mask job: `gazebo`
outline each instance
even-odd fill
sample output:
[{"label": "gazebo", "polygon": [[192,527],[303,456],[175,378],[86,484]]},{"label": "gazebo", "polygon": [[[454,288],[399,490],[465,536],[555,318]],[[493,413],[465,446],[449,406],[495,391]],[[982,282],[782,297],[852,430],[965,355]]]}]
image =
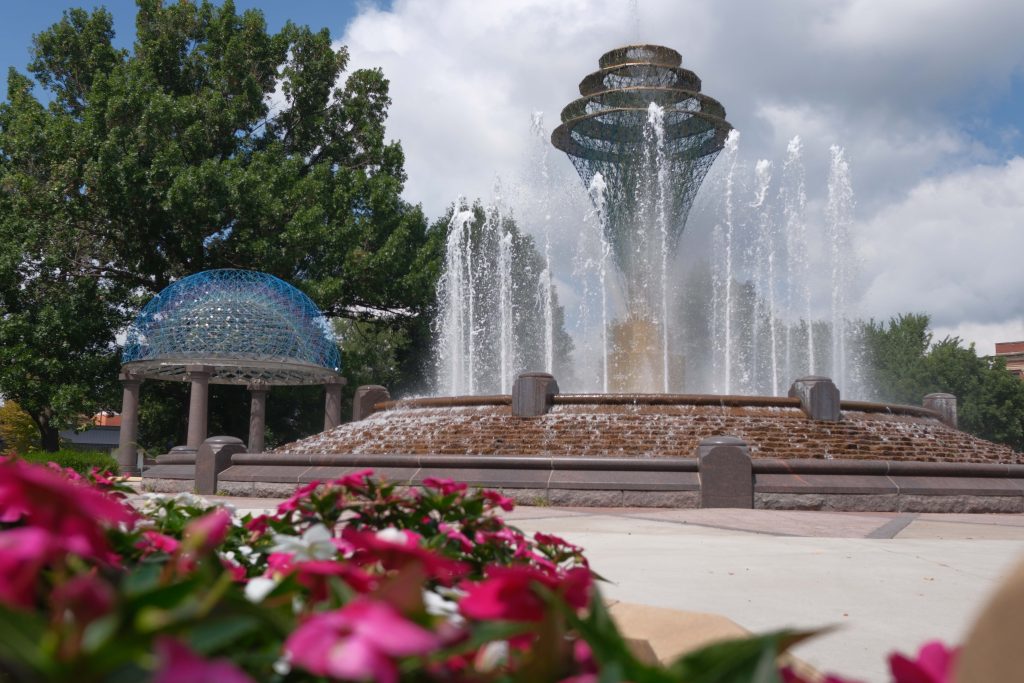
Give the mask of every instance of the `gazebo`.
[{"label": "gazebo", "polygon": [[272,386],[323,384],[326,390],[324,430],[340,425],[341,409],[341,389],[346,380],[339,374],[341,364],[337,343],[329,321],[307,295],[277,277],[261,272],[233,269],[215,269],[194,274],[178,281],[161,291],[146,305],[128,330],[120,377],[124,387],[118,460],[123,472],[137,472],[137,445],[139,394],[143,379],[191,382],[187,443],[172,450],[178,453],[196,452],[207,436],[208,384],[246,385],[251,394],[248,452],[263,451],[267,394]]}]

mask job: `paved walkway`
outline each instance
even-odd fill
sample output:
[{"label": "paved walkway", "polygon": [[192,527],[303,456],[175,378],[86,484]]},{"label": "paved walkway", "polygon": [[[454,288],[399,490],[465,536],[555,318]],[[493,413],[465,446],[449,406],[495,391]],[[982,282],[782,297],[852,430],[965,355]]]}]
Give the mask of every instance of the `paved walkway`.
[{"label": "paved walkway", "polygon": [[[800,645],[794,652],[813,666],[871,682],[888,683],[886,656],[893,648],[914,653],[919,645],[933,637],[958,644],[989,594],[1016,563],[1024,559],[1024,516],[1009,515],[841,513],[720,509],[688,510],[519,507],[507,518],[524,531],[556,533],[585,548],[595,570],[611,582],[603,589],[608,598],[675,609],[722,614],[750,630],[837,625],[840,629]],[[242,510],[273,507],[275,500],[226,498]]]}]

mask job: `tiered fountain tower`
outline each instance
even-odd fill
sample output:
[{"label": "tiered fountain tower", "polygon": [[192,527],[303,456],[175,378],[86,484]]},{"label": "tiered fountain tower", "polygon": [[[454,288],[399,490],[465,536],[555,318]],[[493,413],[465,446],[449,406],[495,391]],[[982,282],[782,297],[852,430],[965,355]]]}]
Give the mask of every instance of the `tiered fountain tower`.
[{"label": "tiered fountain tower", "polygon": [[670,48],[652,45],[633,45],[609,51],[599,59],[600,69],[584,78],[579,87],[582,96],[563,109],[562,124],[553,131],[552,144],[569,156],[602,213],[603,231],[616,276],[613,281],[626,312],[606,328],[609,390],[668,392],[679,383],[680,361],[670,348],[670,270],[677,244],[696,193],[731,129],[721,103],[700,93],[701,82],[694,72],[681,68],[681,55]]}]

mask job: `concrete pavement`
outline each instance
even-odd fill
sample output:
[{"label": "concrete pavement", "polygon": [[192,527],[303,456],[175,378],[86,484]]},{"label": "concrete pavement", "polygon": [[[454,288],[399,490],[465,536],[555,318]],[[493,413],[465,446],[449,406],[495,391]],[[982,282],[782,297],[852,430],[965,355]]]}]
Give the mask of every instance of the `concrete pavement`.
[{"label": "concrete pavement", "polygon": [[[988,597],[1017,562],[1024,560],[1024,516],[1008,515],[847,513],[721,509],[686,510],[519,507],[506,518],[524,531],[555,533],[584,548],[595,570],[611,582],[602,588],[607,598],[659,607],[721,614],[753,632],[790,627],[839,626],[837,630],[798,646],[794,653],[816,668],[871,682],[888,683],[886,657],[894,648],[911,654],[933,637],[958,644]],[[278,501],[263,499],[223,498],[242,510],[271,509]]]}]

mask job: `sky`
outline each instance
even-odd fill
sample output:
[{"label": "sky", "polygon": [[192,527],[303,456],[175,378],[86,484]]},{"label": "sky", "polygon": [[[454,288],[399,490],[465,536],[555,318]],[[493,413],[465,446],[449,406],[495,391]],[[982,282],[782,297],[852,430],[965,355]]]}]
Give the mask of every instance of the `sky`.
[{"label": "sky", "polygon": [[[540,111],[549,130],[604,51],[626,43],[649,42],[672,46],[703,80],[703,91],[724,104],[730,121],[741,133],[741,155],[751,163],[763,157],[781,165],[789,139],[798,134],[804,143],[812,213],[824,202],[830,145],[841,145],[849,162],[855,196],[851,259],[858,264],[859,314],[883,320],[903,312],[929,312],[937,337],[955,333],[990,354],[996,341],[1024,340],[1024,43],[1024,4],[1018,0],[730,0],[402,0],[370,2],[238,0],[239,8],[261,7],[272,30],[288,19],[330,29],[338,44],[349,46],[352,68],[381,67],[392,84],[388,134],[401,141],[406,154],[406,198],[437,218],[458,195],[488,198],[497,177],[512,178],[521,172],[531,144],[530,117]],[[64,7],[82,4],[53,0],[21,5],[0,23],[0,62],[25,69],[32,34],[57,20]],[[108,1],[122,45],[130,46],[135,5],[127,0]],[[560,152],[549,159],[560,173],[572,168]]]}]

